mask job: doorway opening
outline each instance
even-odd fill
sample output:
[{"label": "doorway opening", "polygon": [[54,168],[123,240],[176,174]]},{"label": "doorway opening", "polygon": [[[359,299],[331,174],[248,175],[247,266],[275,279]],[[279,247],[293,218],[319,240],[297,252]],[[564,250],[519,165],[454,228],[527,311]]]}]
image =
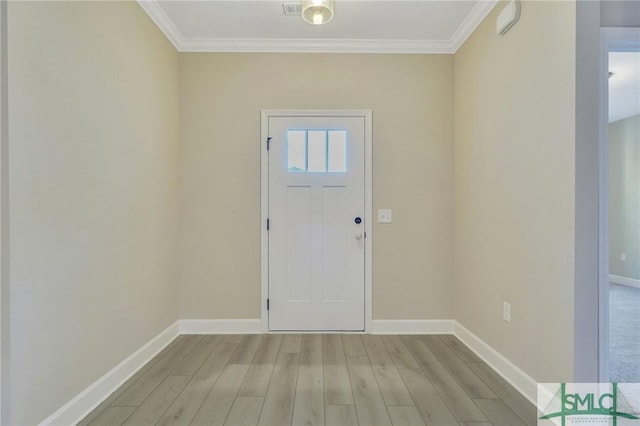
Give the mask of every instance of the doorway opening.
[{"label": "doorway opening", "polygon": [[600,252],[600,379],[604,382],[640,383],[640,277],[640,28],[602,28],[601,83],[603,103],[601,107],[601,145]]}]

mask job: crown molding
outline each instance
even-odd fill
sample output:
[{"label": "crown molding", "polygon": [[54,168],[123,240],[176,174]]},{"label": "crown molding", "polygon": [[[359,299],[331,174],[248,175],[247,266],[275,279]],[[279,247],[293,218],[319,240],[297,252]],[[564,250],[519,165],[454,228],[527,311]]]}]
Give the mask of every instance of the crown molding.
[{"label": "crown molding", "polygon": [[394,53],[417,54],[450,54],[454,52],[449,41],[412,40],[349,39],[184,39],[180,44],[179,50],[183,52],[259,52],[282,53]]},{"label": "crown molding", "polygon": [[462,46],[467,39],[483,21],[498,3],[498,0],[480,0],[458,28],[449,41],[452,47],[454,53]]},{"label": "crown molding", "polygon": [[139,4],[175,47],[180,52],[222,52],[271,53],[385,53],[408,54],[453,54],[485,18],[499,0],[480,0],[449,40],[405,40],[371,39],[250,39],[246,38],[236,39],[186,38],[155,0],[137,0]]},{"label": "crown molding", "polygon": [[181,45],[184,39],[184,37],[179,29],[175,26],[174,22],[170,19],[164,10],[160,6],[156,0],[136,0],[140,6],[147,14],[174,46],[179,51],[181,51]]}]

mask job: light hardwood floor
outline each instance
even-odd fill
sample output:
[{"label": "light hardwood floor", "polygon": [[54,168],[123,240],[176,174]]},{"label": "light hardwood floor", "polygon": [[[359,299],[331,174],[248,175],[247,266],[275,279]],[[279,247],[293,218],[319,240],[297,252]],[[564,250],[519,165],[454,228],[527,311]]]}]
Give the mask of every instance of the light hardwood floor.
[{"label": "light hardwood floor", "polygon": [[400,426],[427,425],[493,425],[515,426],[536,424],[536,408],[453,336],[387,336],[348,334],[266,334],[262,335],[182,335],[176,339],[82,421],[79,425],[264,425],[283,426],[292,425],[363,426],[386,425]]}]

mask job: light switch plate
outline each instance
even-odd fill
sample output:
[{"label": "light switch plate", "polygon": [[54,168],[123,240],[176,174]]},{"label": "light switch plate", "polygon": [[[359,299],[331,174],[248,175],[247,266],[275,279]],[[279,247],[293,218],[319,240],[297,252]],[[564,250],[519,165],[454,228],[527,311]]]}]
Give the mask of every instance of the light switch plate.
[{"label": "light switch plate", "polygon": [[378,223],[392,223],[392,210],[390,209],[379,209],[378,212]]},{"label": "light switch plate", "polygon": [[503,319],[508,322],[511,322],[511,307],[510,303],[504,302],[503,303]]}]

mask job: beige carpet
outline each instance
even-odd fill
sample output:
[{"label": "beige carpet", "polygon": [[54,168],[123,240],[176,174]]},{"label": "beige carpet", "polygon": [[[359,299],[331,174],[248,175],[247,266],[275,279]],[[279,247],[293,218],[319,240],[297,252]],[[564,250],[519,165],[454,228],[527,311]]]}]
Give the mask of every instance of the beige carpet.
[{"label": "beige carpet", "polygon": [[610,381],[620,383],[628,382],[633,383],[640,383],[640,289],[616,284],[610,284],[609,301],[610,307],[609,311],[610,325],[609,343],[610,353],[609,365]]}]

